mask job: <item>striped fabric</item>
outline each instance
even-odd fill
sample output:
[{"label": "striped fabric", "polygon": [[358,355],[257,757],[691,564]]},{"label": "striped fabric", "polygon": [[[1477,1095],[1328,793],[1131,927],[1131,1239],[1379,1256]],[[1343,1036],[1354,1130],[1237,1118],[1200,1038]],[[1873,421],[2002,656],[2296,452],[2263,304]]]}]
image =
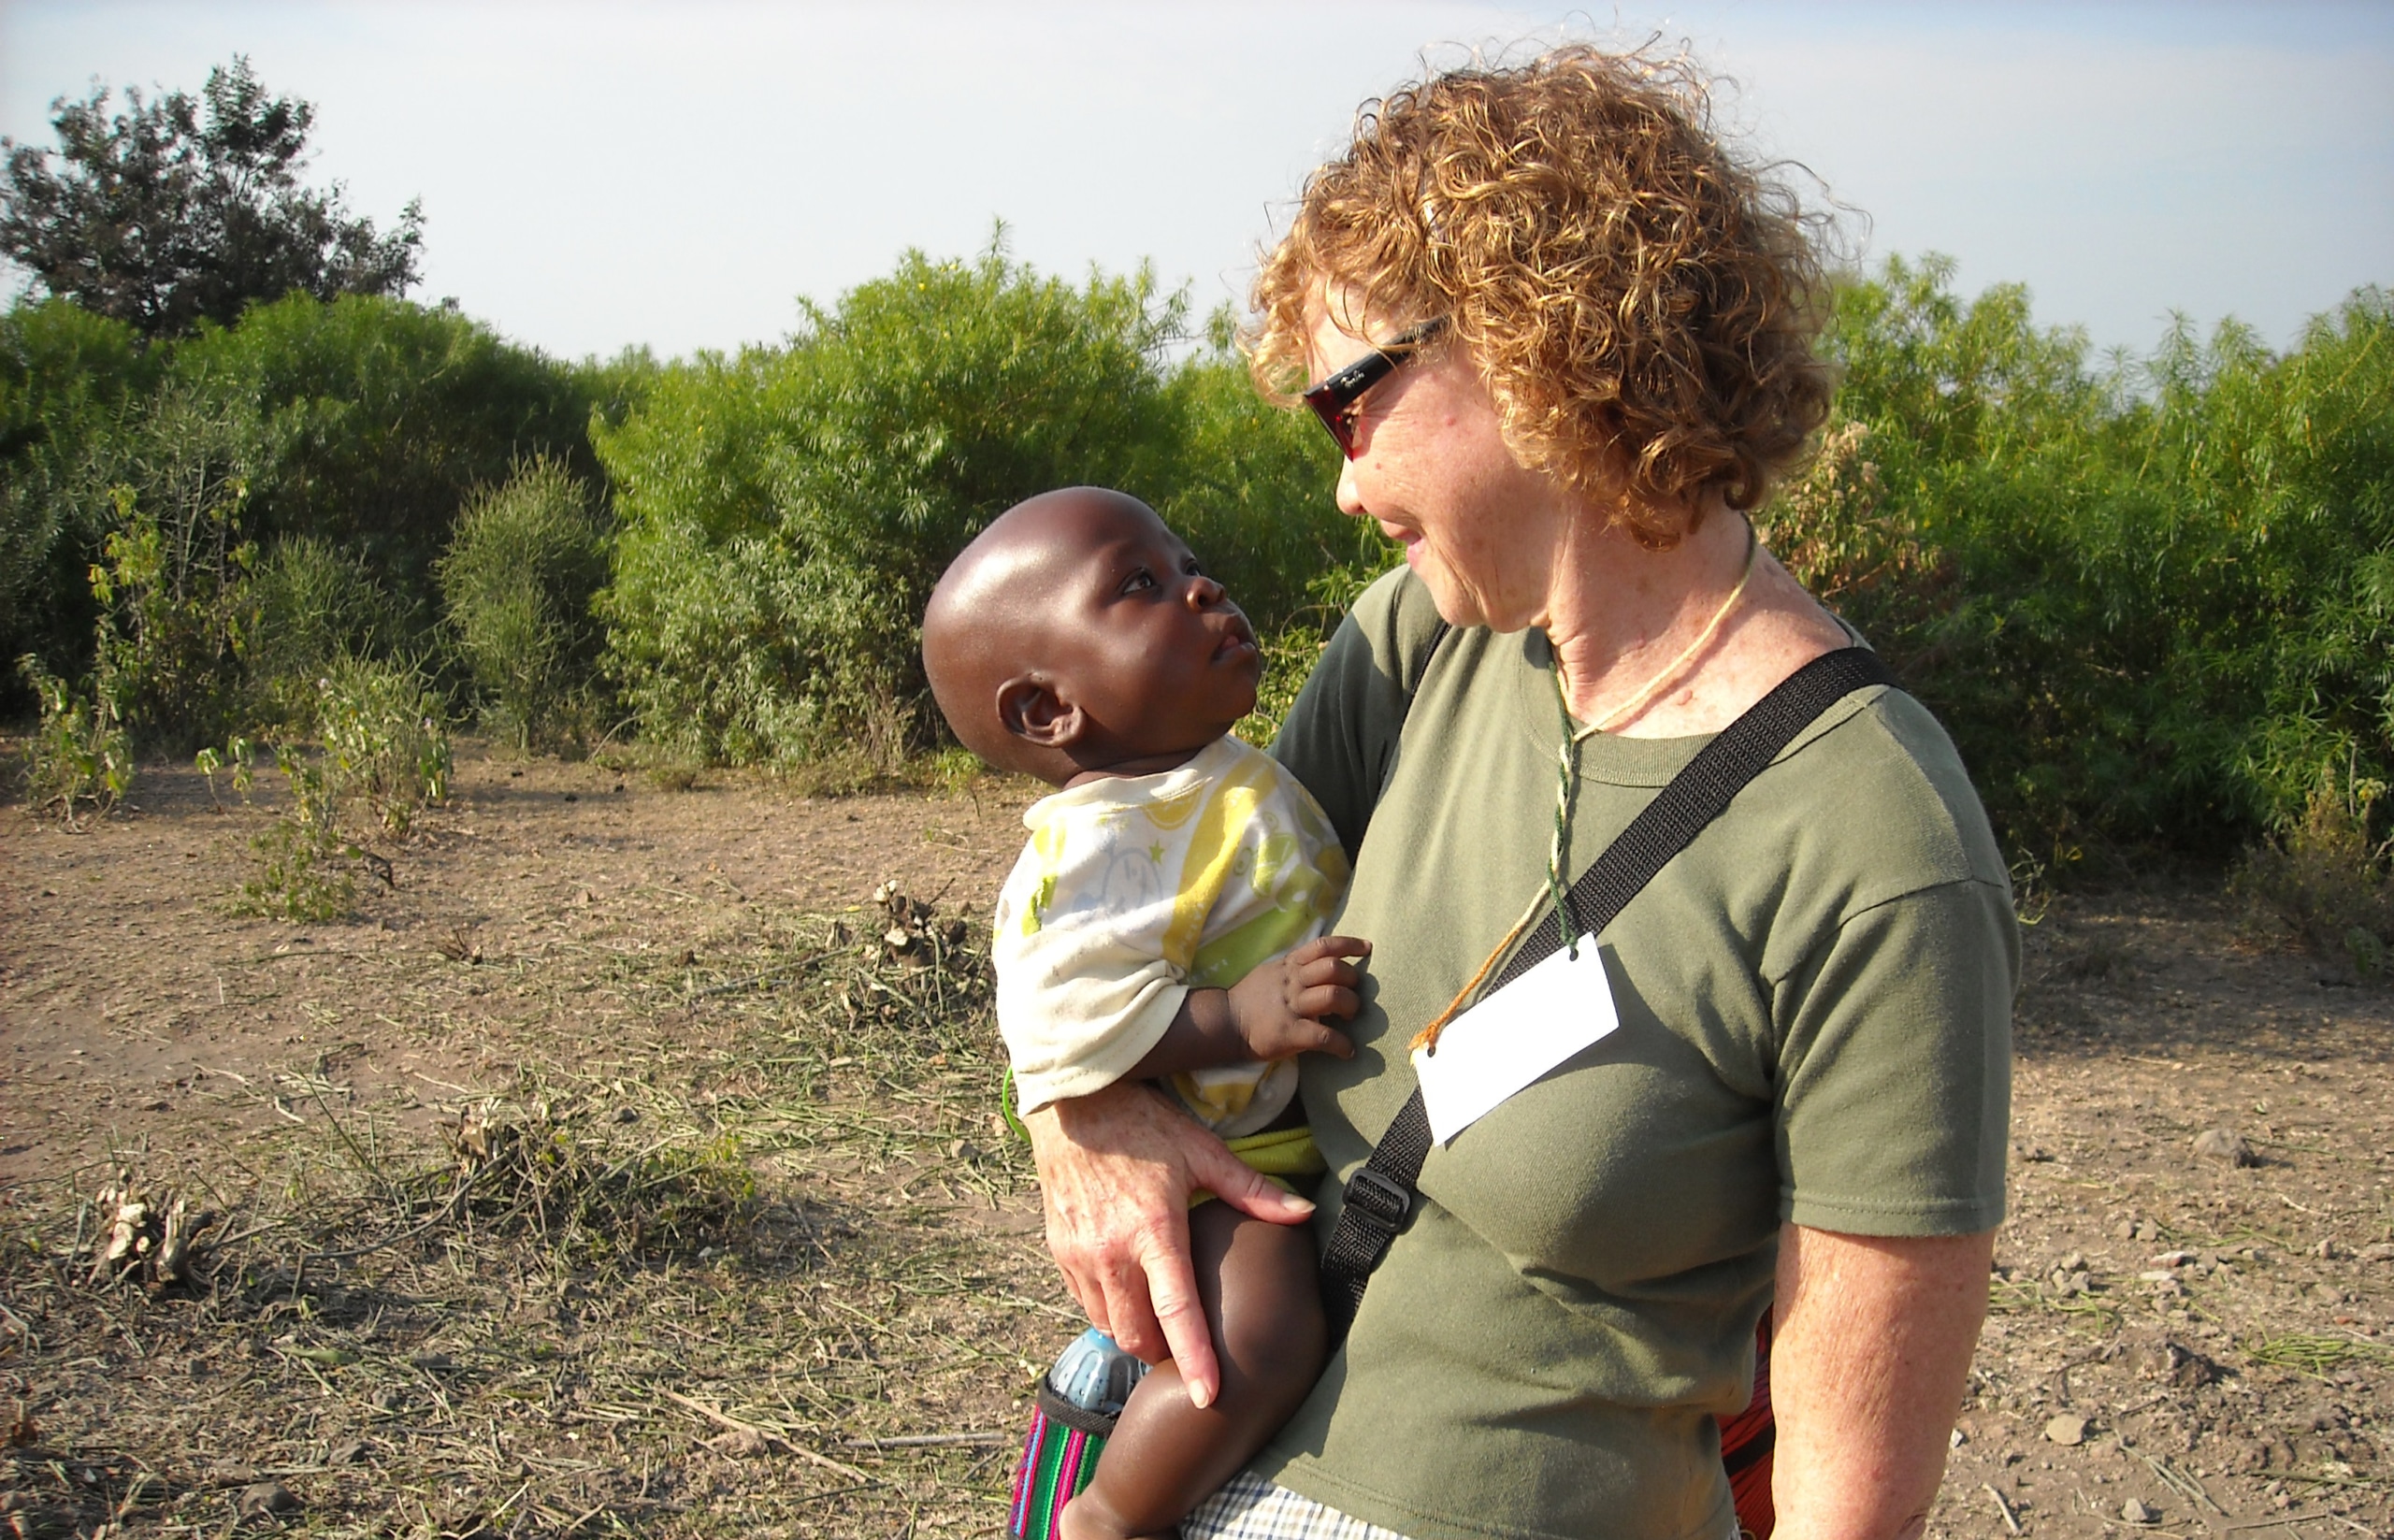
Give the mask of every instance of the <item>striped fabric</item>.
[{"label": "striped fabric", "polygon": [[1105,1439],[1051,1418],[1045,1409],[1035,1409],[1024,1449],[1014,1476],[1007,1533],[1009,1540],[1057,1540],[1063,1505],[1092,1480]]}]

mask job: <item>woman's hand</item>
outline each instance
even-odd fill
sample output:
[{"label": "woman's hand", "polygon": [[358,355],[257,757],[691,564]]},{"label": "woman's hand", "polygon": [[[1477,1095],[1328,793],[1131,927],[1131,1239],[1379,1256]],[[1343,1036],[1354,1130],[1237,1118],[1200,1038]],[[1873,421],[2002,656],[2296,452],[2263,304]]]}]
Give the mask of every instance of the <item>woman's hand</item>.
[{"label": "woman's hand", "polygon": [[1196,1405],[1209,1405],[1219,1387],[1219,1371],[1190,1259],[1187,1201],[1201,1187],[1253,1217],[1276,1223],[1301,1223],[1314,1211],[1312,1202],[1283,1191],[1237,1159],[1219,1140],[1141,1084],[1119,1082],[1092,1095],[1058,1101],[1026,1115],[1046,1208],[1048,1245],[1072,1292],[1093,1324],[1143,1360],[1174,1360]]}]

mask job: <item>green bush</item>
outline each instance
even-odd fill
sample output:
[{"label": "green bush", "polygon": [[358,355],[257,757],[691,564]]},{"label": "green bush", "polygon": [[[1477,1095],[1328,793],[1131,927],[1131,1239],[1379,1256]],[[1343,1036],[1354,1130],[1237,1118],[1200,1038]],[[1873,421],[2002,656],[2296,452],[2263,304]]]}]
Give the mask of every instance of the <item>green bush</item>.
[{"label": "green bush", "polygon": [[235,907],[241,912],[318,923],[344,916],[353,908],[355,877],[344,863],[358,853],[338,828],[335,797],[324,770],[291,743],[278,742],[270,746],[276,769],[283,775],[292,804],[252,841],[258,871],[240,885]]},{"label": "green bush", "polygon": [[1233,348],[1233,318],[1226,309],[1208,320],[1206,345],[1169,372],[1164,381],[1165,469],[1155,490],[1144,493],[1264,633],[1301,622],[1327,637],[1353,595],[1325,611],[1320,583],[1326,574],[1359,567],[1374,574],[1387,567],[1393,552],[1370,521],[1347,518],[1334,506],[1339,453],[1308,412],[1276,409],[1257,395],[1245,362]]},{"label": "green bush", "polygon": [[363,800],[385,831],[407,834],[416,811],[446,799],[454,760],[441,702],[418,667],[397,660],[345,657],[334,663],[324,683],[316,712],[317,729],[324,753],[324,780],[335,806],[354,799]]},{"label": "green bush", "polygon": [[271,429],[238,396],[194,388],[169,387],[108,441],[104,479],[110,513],[98,559],[89,569],[90,590],[99,604],[94,687],[116,701],[140,747],[182,752],[246,725],[239,655],[252,624],[247,583],[257,554],[245,530],[252,488],[275,452]]},{"label": "green bush", "polygon": [[356,295],[327,303],[298,295],[252,309],[231,329],[208,325],[171,353],[173,377],[240,394],[274,426],[278,453],[256,488],[251,533],[263,543],[306,535],[356,554],[402,607],[427,622],[437,613],[431,569],[458,511],[475,487],[500,483],[519,459],[546,453],[585,476],[596,475],[586,440],[590,401],[570,371],[454,311]]},{"label": "green bush", "polygon": [[2394,309],[2384,291],[2362,290],[2281,358],[2231,324],[2202,344],[2180,327],[2151,358],[2093,367],[2083,335],[2033,328],[2024,291],[2002,286],[1967,303],[1949,293],[1950,264],[1935,261],[1846,286],[1833,338],[1845,372],[1828,453],[1767,516],[1805,531],[1789,554],[1798,574],[1832,595],[1949,726],[2009,841],[2062,870],[2085,848],[2160,842],[2214,853],[2300,821],[2322,772],[2394,779]]},{"label": "green bush", "polygon": [[886,768],[925,737],[916,638],[920,608],[944,564],[988,519],[1023,496],[1056,485],[1095,482],[1154,494],[1162,468],[1164,410],[1156,353],[1178,328],[1180,302],[1158,298],[1147,275],[1068,285],[1010,262],[995,248],[973,264],[941,263],[909,252],[892,276],[858,286],[829,311],[808,305],[803,328],[787,348],[702,358],[670,370],[619,428],[597,430],[598,452],[615,485],[618,529],[613,582],[600,602],[609,628],[609,664],[647,736],[681,752],[727,760],[797,759],[857,744]]},{"label": "green bush", "polygon": [[2383,783],[2328,773],[2311,791],[2302,817],[2247,853],[2232,874],[2230,887],[2263,930],[2281,929],[2317,952],[2347,954],[2357,972],[2368,975],[2383,972],[2394,943],[2394,876],[2389,876],[2394,842],[2374,842],[2370,831],[2372,809],[2387,789]]},{"label": "green bush", "polygon": [[104,691],[86,696],[43,667],[36,657],[30,654],[20,658],[20,671],[36,693],[40,712],[38,726],[28,745],[25,785],[28,805],[36,813],[55,814],[71,828],[76,826],[79,807],[86,804],[102,815],[110,811],[131,787],[135,772],[130,744],[115,703]]},{"label": "green bush", "polygon": [[437,570],[453,642],[481,696],[485,720],[528,752],[537,738],[558,727],[569,704],[587,684],[600,638],[589,605],[608,576],[603,537],[584,483],[555,461],[539,457],[521,465],[504,484],[469,499]]},{"label": "green bush", "polygon": [[251,625],[242,653],[250,693],[250,714],[257,725],[281,727],[303,733],[312,731],[324,682],[338,662],[347,657],[374,655],[400,628],[391,600],[361,559],[311,536],[296,536],[278,542],[250,574],[248,596]]},{"label": "green bush", "polygon": [[99,442],[111,438],[129,401],[149,390],[155,368],[129,326],[88,313],[64,300],[17,304],[0,317],[0,657],[34,652],[53,673],[79,673],[88,666],[95,614],[85,573],[105,534],[109,509],[103,485],[94,486]]}]

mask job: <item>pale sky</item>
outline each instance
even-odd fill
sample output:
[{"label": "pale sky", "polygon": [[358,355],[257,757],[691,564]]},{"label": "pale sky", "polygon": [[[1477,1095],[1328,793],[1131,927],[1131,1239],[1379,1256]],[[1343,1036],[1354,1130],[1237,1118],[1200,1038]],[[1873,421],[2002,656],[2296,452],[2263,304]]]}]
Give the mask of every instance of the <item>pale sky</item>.
[{"label": "pale sky", "polygon": [[244,51],[267,87],[317,104],[313,180],[345,182],[351,209],[386,223],[411,195],[425,206],[425,301],[448,295],[512,338],[570,357],[642,342],[667,355],[779,338],[796,324],[798,295],[828,303],[916,246],[938,257],[973,254],[1003,218],[1015,257],[1068,276],[1151,260],[1167,285],[1188,282],[1198,313],[1242,295],[1257,252],[1309,168],[1340,142],[1358,103],[1472,47],[1567,37],[1687,42],[1708,67],[1737,81],[1723,118],[1760,152],[1802,161],[1847,208],[1863,255],[1951,253],[1965,293],[2005,280],[2029,284],[2041,322],[2084,325],[2098,346],[2150,347],[2175,309],[2205,327],[2232,313],[2279,347],[2358,284],[2394,282],[2394,4],[1773,4],[1738,0],[1582,10],[1443,0],[793,4],[369,0],[343,4],[0,0],[0,135],[49,146],[49,102],[100,82],[198,90],[210,65]]}]

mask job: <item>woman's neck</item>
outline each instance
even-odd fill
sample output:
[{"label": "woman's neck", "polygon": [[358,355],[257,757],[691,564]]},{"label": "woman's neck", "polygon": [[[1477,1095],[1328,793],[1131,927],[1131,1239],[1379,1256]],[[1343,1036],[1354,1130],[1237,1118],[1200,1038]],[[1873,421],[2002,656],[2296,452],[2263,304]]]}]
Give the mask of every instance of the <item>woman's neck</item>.
[{"label": "woman's neck", "polygon": [[1766,551],[1755,550],[1750,524],[1732,510],[1718,506],[1667,551],[1643,547],[1625,528],[1594,513],[1577,522],[1555,569],[1544,627],[1563,667],[1566,699],[1576,720],[1629,737],[1663,737],[1717,731],[1803,662],[1843,642],[1843,634]]}]

